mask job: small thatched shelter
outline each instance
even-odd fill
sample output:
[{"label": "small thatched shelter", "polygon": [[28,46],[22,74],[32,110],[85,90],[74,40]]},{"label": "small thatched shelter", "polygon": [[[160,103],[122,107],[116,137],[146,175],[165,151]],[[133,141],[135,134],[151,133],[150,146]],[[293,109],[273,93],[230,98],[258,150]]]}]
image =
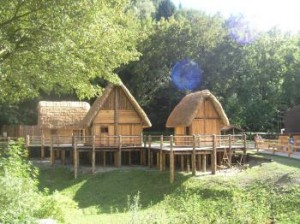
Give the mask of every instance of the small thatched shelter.
[{"label": "small thatched shelter", "polygon": [[220,103],[214,95],[207,90],[202,90],[204,91],[200,91],[186,95],[173,110],[168,119],[166,125],[167,128],[174,128],[174,134],[177,135],[210,134],[221,134],[221,127],[229,125],[229,121]]},{"label": "small thatched shelter", "polygon": [[79,125],[81,121],[86,115],[90,108],[90,104],[86,102],[73,102],[65,101],[59,102],[41,101],[38,105],[38,126],[41,130],[44,137],[48,138],[54,135],[70,137],[74,134],[79,135],[84,135],[84,131]]},{"label": "small thatched shelter", "polygon": [[100,97],[96,99],[91,108],[82,121],[81,126],[88,128],[90,134],[102,137],[122,135],[129,136],[137,136],[142,134],[143,128],[151,127],[151,123],[147,116],[143,110],[129,91],[123,84],[117,85],[109,84],[105,89],[103,93]]}]

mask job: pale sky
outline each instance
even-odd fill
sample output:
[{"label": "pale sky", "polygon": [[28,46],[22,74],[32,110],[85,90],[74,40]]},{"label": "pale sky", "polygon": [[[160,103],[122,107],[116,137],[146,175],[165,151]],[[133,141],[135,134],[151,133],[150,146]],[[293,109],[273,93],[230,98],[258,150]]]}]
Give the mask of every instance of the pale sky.
[{"label": "pale sky", "polygon": [[291,31],[295,32],[300,31],[300,1],[296,0],[172,0],[177,8],[180,1],[184,9],[185,8],[192,8],[207,12],[207,13],[212,14],[219,12],[227,18],[231,15],[242,13],[252,26],[259,30],[268,30],[273,27],[276,26],[282,30],[287,31]]}]

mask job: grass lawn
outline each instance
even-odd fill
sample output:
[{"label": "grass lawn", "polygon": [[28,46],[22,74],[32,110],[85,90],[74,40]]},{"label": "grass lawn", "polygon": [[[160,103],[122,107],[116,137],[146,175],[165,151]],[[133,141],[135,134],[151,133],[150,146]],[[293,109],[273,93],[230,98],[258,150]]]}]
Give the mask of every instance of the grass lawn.
[{"label": "grass lawn", "polygon": [[39,180],[41,189],[48,188],[50,192],[58,191],[78,204],[77,208],[70,208],[65,211],[65,223],[273,223],[300,223],[300,188],[300,161],[281,157],[266,155],[274,162],[253,162],[251,168],[241,172],[221,172],[214,176],[210,175],[199,175],[193,177],[184,173],[176,173],[176,180],[174,184],[169,184],[169,173],[145,168],[128,168],[118,169],[93,175],[85,174],[80,175],[78,179],[73,179],[73,174],[68,168],[60,166],[51,167],[47,166],[40,166]]}]

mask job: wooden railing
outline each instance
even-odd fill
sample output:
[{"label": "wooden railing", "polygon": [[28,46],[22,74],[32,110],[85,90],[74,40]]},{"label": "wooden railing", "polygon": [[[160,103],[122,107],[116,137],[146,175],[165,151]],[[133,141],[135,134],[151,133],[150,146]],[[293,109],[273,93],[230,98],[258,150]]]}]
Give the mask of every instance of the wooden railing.
[{"label": "wooden railing", "polygon": [[277,152],[281,152],[289,154],[287,155],[289,156],[293,153],[299,151],[300,151],[300,141],[295,141],[294,145],[289,144],[289,142],[288,141],[284,141],[277,139],[271,139],[273,140],[267,139],[262,139],[255,141],[257,152],[259,152],[259,150],[265,150],[272,151],[273,155],[274,154]]}]

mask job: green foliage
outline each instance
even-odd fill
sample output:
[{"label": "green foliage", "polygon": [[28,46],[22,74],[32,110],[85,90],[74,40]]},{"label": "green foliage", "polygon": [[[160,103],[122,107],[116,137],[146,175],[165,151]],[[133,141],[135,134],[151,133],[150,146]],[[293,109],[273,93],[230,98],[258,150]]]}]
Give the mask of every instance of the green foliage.
[{"label": "green foliage", "polygon": [[163,19],[161,18],[167,19],[172,16],[175,12],[176,8],[174,4],[174,3],[171,2],[171,0],[162,0],[159,4],[156,14],[156,19],[158,20]]},{"label": "green foliage", "polygon": [[38,173],[36,168],[27,160],[28,153],[24,145],[23,139],[20,139],[16,142],[12,141],[7,144],[2,145],[0,152],[0,223],[35,223],[37,218],[53,218],[62,221],[64,220],[64,212],[67,208],[76,207],[76,205],[70,198],[65,198],[58,193],[51,195],[47,192],[40,192],[37,187],[38,181],[36,177]]},{"label": "green foliage", "polygon": [[116,83],[119,79],[114,70],[121,65],[136,59],[139,55],[135,48],[136,41],[139,37],[137,33],[137,23],[133,16],[126,12],[127,2],[123,0],[104,1],[72,0],[53,1],[41,0],[20,1],[16,0],[3,0],[0,6],[0,87],[0,102],[16,102],[35,97],[44,92],[48,93],[53,90],[57,93],[76,93],[79,98],[91,97],[100,92],[102,87],[93,84],[94,78],[99,78]]}]

